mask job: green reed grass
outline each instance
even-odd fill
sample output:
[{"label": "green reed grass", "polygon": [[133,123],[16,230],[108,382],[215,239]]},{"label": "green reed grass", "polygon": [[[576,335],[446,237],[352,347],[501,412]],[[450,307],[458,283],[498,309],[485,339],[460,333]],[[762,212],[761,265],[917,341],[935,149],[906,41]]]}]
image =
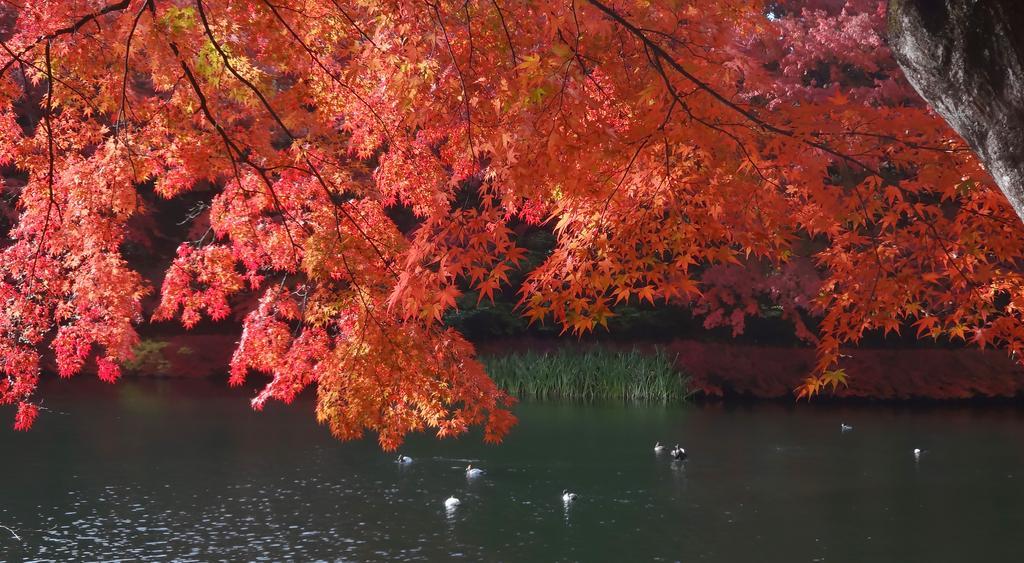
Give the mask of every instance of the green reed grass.
[{"label": "green reed grass", "polygon": [[501,356],[489,356],[481,358],[488,373],[499,386],[519,398],[540,399],[564,399],[585,401],[604,400],[621,400],[629,402],[674,402],[687,398],[687,378],[676,369],[674,362],[663,350],[657,349],[652,353],[642,353],[636,350],[622,351],[599,348],[584,350],[561,350],[547,353],[519,352]]}]

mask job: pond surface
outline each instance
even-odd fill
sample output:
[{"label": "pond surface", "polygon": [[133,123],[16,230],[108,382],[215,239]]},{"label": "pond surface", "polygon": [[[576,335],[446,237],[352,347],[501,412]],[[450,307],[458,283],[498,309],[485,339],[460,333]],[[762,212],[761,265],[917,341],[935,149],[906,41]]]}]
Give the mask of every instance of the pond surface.
[{"label": "pond surface", "polygon": [[[779,561],[1012,561],[1024,550],[1024,410],[1012,407],[850,407],[794,405],[643,407],[525,404],[517,407],[520,423],[502,446],[484,446],[477,435],[455,441],[416,436],[401,450],[415,461],[401,467],[372,440],[340,444],[314,423],[310,400],[255,413],[248,408],[246,391],[224,389],[220,383],[127,381],[103,388],[85,380],[47,384],[44,411],[32,433],[13,433],[6,408],[0,440],[0,516],[1,560],[494,560],[513,561],[584,560]],[[654,440],[685,445],[691,458],[678,465],[652,451]],[[469,462],[488,471],[484,477],[468,482],[463,470]],[[566,487],[580,495],[567,509],[559,496]],[[454,494],[462,504],[449,514],[443,501]],[[841,433],[841,422],[855,427]],[[925,450],[916,461],[912,449]]]}]

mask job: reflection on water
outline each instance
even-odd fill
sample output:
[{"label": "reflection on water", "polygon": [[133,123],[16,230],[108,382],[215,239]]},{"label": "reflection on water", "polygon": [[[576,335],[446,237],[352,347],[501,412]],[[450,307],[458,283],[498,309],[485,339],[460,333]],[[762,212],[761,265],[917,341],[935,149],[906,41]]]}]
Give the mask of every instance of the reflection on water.
[{"label": "reflection on water", "polygon": [[[1015,561],[1024,547],[1024,487],[1024,416],[1018,408],[918,408],[767,405],[748,407],[629,408],[616,406],[520,405],[520,424],[502,446],[484,446],[478,436],[452,442],[414,436],[402,449],[415,463],[400,464],[371,440],[341,445],[314,423],[309,402],[252,413],[243,395],[211,383],[166,384],[134,381],[96,388],[85,380],[51,385],[46,391],[48,412],[29,435],[0,429],[0,560],[221,559],[496,560],[905,561]],[[651,449],[655,441],[685,446],[690,458],[680,463]],[[468,464],[486,471],[480,478],[467,478]],[[561,499],[563,489],[580,495],[569,503]],[[444,505],[451,495],[461,500],[454,510]],[[855,427],[843,433],[840,421]]]}]

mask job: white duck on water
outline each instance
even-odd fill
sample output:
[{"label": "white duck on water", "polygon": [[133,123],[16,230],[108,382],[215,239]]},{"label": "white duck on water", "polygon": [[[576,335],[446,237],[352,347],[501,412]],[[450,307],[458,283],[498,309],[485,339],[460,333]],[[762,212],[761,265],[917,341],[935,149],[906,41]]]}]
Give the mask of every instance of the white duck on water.
[{"label": "white duck on water", "polygon": [[452,496],[445,500],[445,505],[446,509],[451,510],[455,509],[460,503],[459,499],[453,496]]},{"label": "white duck on water", "polygon": [[413,459],[411,457],[399,454],[396,461],[399,464],[403,465],[407,464],[412,463]]},{"label": "white duck on water", "polygon": [[561,498],[564,503],[569,503],[573,501],[577,498],[577,494],[569,491],[565,489],[563,489]]},{"label": "white duck on water", "polygon": [[484,470],[477,468],[473,468],[471,464],[466,466],[466,474],[467,478],[473,478],[482,476],[485,472]]},{"label": "white duck on water", "polygon": [[841,423],[841,432],[847,432],[853,430],[853,426],[852,425],[848,425],[844,423]]},{"label": "white duck on water", "polygon": [[660,443],[660,441],[657,441],[653,449],[655,453],[662,453],[662,452],[664,448]]}]

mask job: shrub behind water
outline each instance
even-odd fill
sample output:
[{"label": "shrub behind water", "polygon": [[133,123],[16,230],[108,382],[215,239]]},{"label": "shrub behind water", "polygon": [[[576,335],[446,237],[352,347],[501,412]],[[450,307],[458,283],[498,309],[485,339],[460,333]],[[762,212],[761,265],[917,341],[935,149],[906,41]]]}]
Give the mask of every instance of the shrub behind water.
[{"label": "shrub behind water", "polygon": [[562,350],[546,353],[518,352],[502,356],[488,356],[481,358],[489,374],[498,385],[517,397],[534,399],[615,400],[643,402],[667,402],[678,401],[687,397],[686,378],[675,368],[674,363],[663,350],[657,349],[652,353],[643,353],[633,350],[627,352],[598,348],[584,350]]}]

